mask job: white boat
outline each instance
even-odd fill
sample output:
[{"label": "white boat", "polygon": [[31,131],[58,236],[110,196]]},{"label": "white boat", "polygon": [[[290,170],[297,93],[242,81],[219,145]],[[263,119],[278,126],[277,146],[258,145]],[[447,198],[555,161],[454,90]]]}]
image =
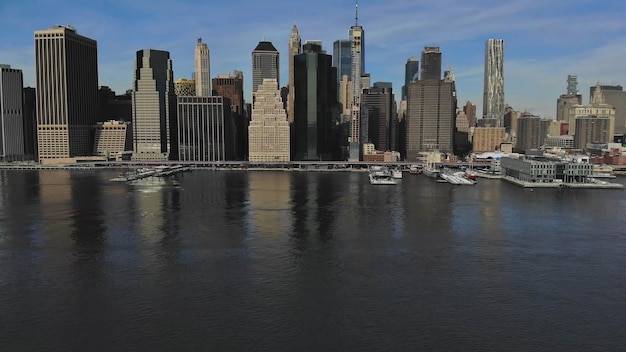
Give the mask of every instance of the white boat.
[{"label": "white boat", "polygon": [[382,166],[372,166],[369,170],[369,180],[371,184],[376,185],[393,185],[398,184],[401,180],[401,178],[395,178],[392,176],[392,172],[389,168]]},{"label": "white boat", "polygon": [[446,168],[440,174],[441,177],[449,183],[455,185],[472,185],[476,184],[476,181],[471,179],[467,178],[465,172],[461,171],[454,172],[451,170]]},{"label": "white boat", "polygon": [[391,169],[391,177],[395,179],[402,179],[403,175],[402,170],[399,168],[395,168]]}]

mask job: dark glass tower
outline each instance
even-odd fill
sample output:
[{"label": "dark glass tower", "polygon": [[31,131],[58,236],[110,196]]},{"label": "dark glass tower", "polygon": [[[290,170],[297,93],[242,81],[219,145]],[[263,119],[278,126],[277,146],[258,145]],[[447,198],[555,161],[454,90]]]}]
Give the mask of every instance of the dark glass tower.
[{"label": "dark glass tower", "polygon": [[407,61],[405,67],[405,80],[404,85],[402,88],[402,99],[406,101],[406,90],[409,84],[413,82],[417,82],[419,78],[419,60],[411,56]]},{"label": "dark glass tower", "polygon": [[442,55],[440,51],[439,47],[427,47],[422,51],[421,62],[421,69],[420,78],[421,80],[434,79],[441,80]]},{"label": "dark glass tower", "polygon": [[295,116],[292,143],[292,160],[331,160],[333,150],[332,129],[333,121],[336,105],[337,95],[336,68],[332,66],[332,56],[323,53],[319,45],[305,43],[303,53],[294,57]]},{"label": "dark glass tower", "polygon": [[259,85],[263,83],[263,79],[268,78],[276,79],[280,85],[279,74],[279,53],[270,41],[261,41],[253,51],[252,54],[252,69],[253,81],[252,92],[256,92]]}]

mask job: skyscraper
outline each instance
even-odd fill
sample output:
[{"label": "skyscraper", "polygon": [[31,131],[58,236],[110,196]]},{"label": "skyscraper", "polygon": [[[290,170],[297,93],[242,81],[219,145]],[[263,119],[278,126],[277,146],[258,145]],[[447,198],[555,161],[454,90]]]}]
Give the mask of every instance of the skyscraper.
[{"label": "skyscraper", "polygon": [[344,75],[351,79],[351,44],[350,40],[345,39],[336,40],[333,44],[333,66],[337,68],[337,78],[338,86]]},{"label": "skyscraper", "polygon": [[296,25],[294,24],[289,42],[289,81],[288,86],[287,119],[289,123],[293,123],[294,119],[294,98],[295,94],[294,83],[294,56],[300,54],[302,51],[301,43],[301,39]]},{"label": "skyscraper", "polygon": [[293,149],[292,160],[331,160],[333,148],[332,133],[332,127],[336,104],[336,68],[332,66],[332,57],[324,53],[320,44],[308,42],[304,46],[303,53],[294,57],[295,88],[297,93],[295,100],[295,119],[293,125],[293,138],[292,145]]},{"label": "skyscraper", "polygon": [[211,94],[210,62],[210,52],[207,44],[202,42],[201,38],[199,38],[195,50],[195,76],[194,74],[196,88],[195,90],[197,96],[210,96]]},{"label": "skyscraper", "polygon": [[402,99],[406,101],[406,94],[407,88],[409,83],[416,82],[419,80],[419,61],[414,57],[410,57],[407,61],[405,65],[405,80],[404,85],[402,88]]},{"label": "skyscraper", "polygon": [[253,93],[257,91],[259,85],[262,84],[265,78],[275,79],[277,83],[277,89],[280,81],[279,78],[279,53],[270,41],[260,41],[256,47],[252,52],[252,73],[253,77],[252,88]]},{"label": "skyscraper", "polygon": [[366,141],[373,143],[377,151],[398,151],[395,144],[396,140],[393,132],[397,131],[397,121],[395,105],[395,98],[389,85],[376,82],[374,87],[365,89],[361,97],[361,117],[363,121],[362,126],[367,130]]},{"label": "skyscraper", "polygon": [[498,127],[503,127],[504,105],[504,74],[503,70],[504,52],[504,39],[488,39],[486,43],[485,56],[484,81],[483,112],[483,118],[496,119]]},{"label": "skyscraper", "polygon": [[254,93],[255,97],[253,105],[252,116],[249,128],[249,161],[254,162],[284,162],[290,160],[290,129],[283,106],[282,100],[275,79],[264,79],[258,90]]},{"label": "skyscraper", "polygon": [[248,119],[244,110],[243,81],[243,72],[235,70],[233,74],[222,74],[212,79],[213,95],[223,97],[229,99],[230,104],[231,115],[233,123],[233,129],[231,138],[233,141],[232,145],[234,149],[234,158],[237,160],[245,160],[248,150]]},{"label": "skyscraper", "polygon": [[420,80],[434,79],[439,80],[441,79],[442,55],[439,47],[425,47],[421,55],[421,71],[419,75]]},{"label": "skyscraper", "polygon": [[454,136],[456,109],[457,104],[454,74],[448,73],[445,79],[421,79],[417,82],[409,84],[407,91],[406,136],[406,150],[407,160],[416,161],[420,152],[435,151],[450,153],[454,152]]},{"label": "skyscraper", "polygon": [[349,33],[351,45],[351,79],[353,89],[350,132],[349,149],[349,160],[354,161],[360,160],[361,152],[361,145],[364,141],[360,141],[360,109],[361,81],[361,77],[364,71],[363,64],[363,39],[364,33],[363,29],[358,23],[358,2],[355,9],[355,23],[350,29]]},{"label": "skyscraper", "polygon": [[159,50],[146,49],[137,51],[136,56],[134,79],[134,85],[132,94],[133,142],[134,151],[132,159],[142,161],[163,161],[177,158],[178,154],[177,148],[176,107],[176,97],[174,93],[174,85],[172,63],[169,52]]},{"label": "skyscraper", "polygon": [[0,161],[9,161],[24,160],[24,149],[23,96],[23,75],[21,70],[12,68],[8,65],[4,65],[0,64]]},{"label": "skyscraper", "polygon": [[35,31],[35,66],[37,87],[36,97],[37,135],[39,160],[44,163],[46,159],[65,158],[92,155],[92,129],[98,118],[99,97],[98,90],[97,43],[92,39],[77,34],[76,29],[69,26],[55,26],[45,30]]}]

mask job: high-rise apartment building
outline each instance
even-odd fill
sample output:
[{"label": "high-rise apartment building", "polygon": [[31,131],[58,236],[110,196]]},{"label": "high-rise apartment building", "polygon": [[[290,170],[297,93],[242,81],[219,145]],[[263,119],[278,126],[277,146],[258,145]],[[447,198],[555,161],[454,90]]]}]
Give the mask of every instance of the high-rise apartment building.
[{"label": "high-rise apartment building", "polygon": [[23,89],[23,75],[21,70],[12,68],[8,65],[0,64],[0,161],[11,161],[24,160],[25,156],[24,149],[25,146],[24,141]]},{"label": "high-rise apartment building", "polygon": [[99,96],[98,89],[97,44],[95,40],[79,35],[75,29],[69,26],[55,26],[45,30],[35,31],[35,73],[37,85],[36,94],[36,102],[38,157],[41,162],[52,159],[91,155],[93,142],[92,137],[92,129],[98,119]]},{"label": "high-rise apartment building", "polygon": [[195,84],[195,91],[197,96],[210,96],[211,94],[210,60],[210,52],[207,44],[202,42],[201,38],[199,38],[195,48],[195,72],[194,76]]},{"label": "high-rise apartment building", "polygon": [[259,85],[262,84],[264,79],[268,78],[277,80],[277,89],[280,81],[279,72],[279,53],[270,41],[260,41],[252,52],[252,76],[253,82],[252,91],[253,93],[257,91]]},{"label": "high-rise apartment building", "polygon": [[289,42],[289,54],[288,58],[289,62],[289,77],[288,90],[287,113],[287,119],[289,123],[293,123],[294,119],[294,113],[295,109],[294,104],[295,91],[294,86],[294,57],[302,52],[301,38],[298,31],[297,26],[294,24]]},{"label": "high-rise apartment building", "polygon": [[478,153],[488,152],[493,151],[499,150],[501,143],[504,142],[505,132],[505,127],[475,127],[473,135],[473,152]]},{"label": "high-rise apartment building", "polygon": [[132,110],[133,144],[134,152],[131,159],[141,161],[165,161],[171,159],[175,160],[178,155],[177,147],[176,108],[176,96],[174,92],[174,84],[172,63],[169,52],[159,50],[146,49],[137,51],[136,57],[132,98]]},{"label": "high-rise apartment building", "polygon": [[258,90],[254,93],[255,97],[253,105],[252,116],[248,129],[249,133],[249,162],[281,162],[290,161],[290,128],[279,91],[277,88],[278,84],[275,79],[264,79]]},{"label": "high-rise apartment building", "polygon": [[485,48],[484,84],[483,103],[483,118],[496,119],[498,127],[503,127],[504,105],[504,39],[488,39]]},{"label": "high-rise apartment building", "polygon": [[421,71],[419,75],[419,80],[425,80],[432,79],[439,80],[441,79],[442,65],[442,55],[439,47],[425,47],[421,55]]},{"label": "high-rise apartment building", "polygon": [[588,143],[609,143],[613,141],[613,135],[610,131],[614,130],[614,116],[606,116],[602,117],[598,116],[580,116],[576,118],[576,127],[574,138],[574,148],[581,149],[585,149]]},{"label": "high-rise apartment building", "polygon": [[402,88],[402,99],[406,101],[406,94],[407,88],[409,83],[418,82],[419,78],[420,63],[418,59],[414,57],[409,57],[405,65],[405,70],[404,85]]},{"label": "high-rise apartment building", "polygon": [[552,119],[546,118],[541,118],[538,116],[528,114],[524,114],[517,118],[517,131],[516,148],[523,152],[533,149],[538,149],[543,146],[548,135]]},{"label": "high-rise apartment building", "polygon": [[351,118],[350,123],[349,156],[349,160],[354,161],[359,161],[362,153],[361,148],[361,144],[365,142],[360,139],[361,135],[360,128],[360,109],[361,81],[364,71],[364,30],[358,23],[358,3],[356,9],[355,24],[350,28],[349,35],[351,46],[351,78],[353,91],[352,98]]},{"label": "high-rise apartment building", "polygon": [[313,42],[306,42],[303,49],[303,53],[294,57],[295,88],[297,93],[295,99],[295,114],[296,118],[293,123],[292,160],[331,160],[333,148],[332,131],[333,119],[335,115],[337,91],[336,82],[336,68],[332,66],[332,57],[323,52],[321,45]]}]

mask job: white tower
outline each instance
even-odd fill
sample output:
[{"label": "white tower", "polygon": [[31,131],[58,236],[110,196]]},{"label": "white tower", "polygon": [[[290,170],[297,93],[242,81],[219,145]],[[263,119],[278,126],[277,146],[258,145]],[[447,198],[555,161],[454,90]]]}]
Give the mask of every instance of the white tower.
[{"label": "white tower", "polygon": [[195,50],[195,73],[196,95],[199,96],[211,96],[210,62],[210,56],[209,49],[206,43],[201,42],[203,41],[199,37]]}]

